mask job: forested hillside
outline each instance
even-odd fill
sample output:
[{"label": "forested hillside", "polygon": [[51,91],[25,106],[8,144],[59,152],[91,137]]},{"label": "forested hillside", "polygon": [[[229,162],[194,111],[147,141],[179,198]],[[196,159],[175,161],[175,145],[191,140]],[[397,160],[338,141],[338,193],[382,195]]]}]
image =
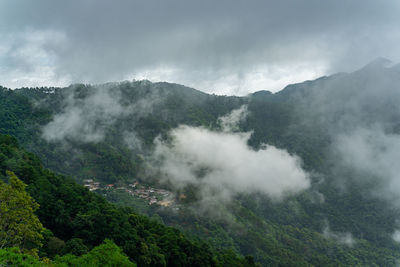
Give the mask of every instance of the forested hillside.
[{"label": "forested hillside", "polygon": [[[2,169],[12,171],[28,185],[27,190],[40,205],[38,216],[44,226],[52,231],[54,236],[65,241],[80,237],[88,248],[99,245],[106,238],[112,239],[128,257],[140,266],[150,258],[169,264],[175,255],[184,266],[200,253],[203,261],[210,265],[228,258],[225,252],[215,254],[215,250],[228,249],[233,253],[253,256],[255,260],[266,266],[338,266],[395,266],[400,256],[398,232],[400,214],[397,158],[398,154],[400,122],[400,70],[398,66],[388,68],[376,61],[353,73],[342,73],[288,86],[278,93],[260,91],[245,97],[234,97],[210,95],[176,84],[140,81],[91,85],[74,85],[64,88],[23,88],[14,90],[0,89],[0,132],[15,137],[25,149],[37,155],[46,167],[64,176],[58,176],[41,167],[37,158],[24,152],[5,154],[8,163]],[[166,205],[150,204],[138,196],[159,189],[173,195]],[[70,176],[80,183],[90,179],[101,184],[90,193],[65,176]],[[172,235],[175,251],[165,246],[164,235]],[[7,145],[18,151],[14,139],[3,137]],[[188,235],[189,241],[178,232],[161,224],[177,227]],[[130,215],[133,211],[150,216],[153,220],[137,215]],[[99,194],[119,206],[107,203]],[[105,228],[93,228],[94,223],[100,224]],[[283,183],[287,177],[293,179],[288,183]],[[147,244],[141,251],[138,244]],[[244,265],[245,260],[233,257]],[[143,188],[128,189],[130,185]],[[129,240],[135,240],[134,247]]]},{"label": "forested hillside", "polygon": [[[21,228],[17,228],[1,238],[8,239],[20,235],[29,239],[21,243],[9,243],[14,246],[18,245],[22,251],[39,249],[39,256],[51,258],[58,255],[72,254],[67,256],[55,258],[56,264],[67,263],[73,266],[80,260],[85,263],[85,259],[74,259],[73,254],[79,256],[108,239],[113,240],[129,258],[140,266],[247,266],[252,265],[252,258],[241,259],[231,251],[216,252],[211,250],[206,243],[195,241],[190,241],[176,229],[170,228],[135,213],[130,208],[119,208],[74,182],[69,178],[57,175],[42,167],[38,158],[20,148],[14,138],[6,135],[0,135],[0,179],[6,181],[10,179],[11,186],[17,190],[23,190],[23,186],[19,185],[17,176],[27,185],[26,190],[37,203],[34,210],[38,208],[37,215],[40,221],[46,229],[34,228],[30,225],[31,231],[36,231],[36,235],[27,233]],[[97,247],[97,254],[103,250],[110,249],[116,253],[122,253],[111,240],[107,240],[104,247]],[[35,220],[28,218],[7,218],[1,217],[2,232],[8,229],[3,220],[18,222],[22,220]],[[110,259],[116,262],[106,262],[110,265],[115,264],[124,264],[124,254],[119,257],[109,255]],[[7,206],[6,197],[1,203],[1,212],[6,209],[12,210],[16,207]],[[7,262],[7,251],[0,251],[1,260]],[[88,254],[89,262],[93,260],[89,257],[97,257]],[[5,194],[11,195],[10,188]],[[26,209],[33,205],[28,203]],[[10,201],[10,205],[15,202]]]}]

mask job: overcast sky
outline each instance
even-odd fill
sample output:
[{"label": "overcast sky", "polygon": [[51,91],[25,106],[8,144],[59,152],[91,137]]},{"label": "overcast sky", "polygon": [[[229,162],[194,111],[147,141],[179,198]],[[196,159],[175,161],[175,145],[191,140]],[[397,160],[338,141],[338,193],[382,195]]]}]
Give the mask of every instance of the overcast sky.
[{"label": "overcast sky", "polygon": [[353,71],[379,56],[385,57],[395,62],[400,62],[400,1],[394,0],[379,1],[375,0],[278,0],[274,1],[228,0],[141,0],[68,0],[0,0],[0,84],[12,88],[27,86],[63,86],[76,82],[94,83],[138,79],[181,83],[209,93],[242,95],[259,90],[278,91],[288,84],[314,78],[340,71]]}]

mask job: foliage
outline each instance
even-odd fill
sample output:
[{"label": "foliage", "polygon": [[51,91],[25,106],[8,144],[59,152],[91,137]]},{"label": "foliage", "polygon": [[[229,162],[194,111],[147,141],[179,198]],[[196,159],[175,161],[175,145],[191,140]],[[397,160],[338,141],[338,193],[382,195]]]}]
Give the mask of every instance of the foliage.
[{"label": "foliage", "polygon": [[183,123],[191,125],[208,125],[219,116],[224,114],[246,102],[248,100],[237,97],[225,97],[205,94],[193,89],[178,85],[163,83],[153,84],[139,81],[110,84],[103,85],[111,87],[115,95],[121,95],[121,105],[127,109],[134,107],[137,101],[143,98],[150,102],[152,98],[160,99],[152,113],[137,117],[135,114],[119,118],[114,123],[105,129],[105,139],[98,142],[83,142],[79,140],[68,138],[59,142],[45,142],[42,138],[42,127],[51,121],[52,117],[62,111],[65,106],[65,100],[72,95],[82,100],[97,90],[97,86],[83,85],[74,85],[67,88],[23,88],[15,90],[10,90],[3,88],[0,92],[0,133],[9,134],[16,137],[23,146],[40,157],[45,166],[57,172],[75,177],[80,181],[89,177],[108,183],[112,183],[140,178],[142,160],[139,154],[146,153],[138,148],[128,149],[121,134],[135,131],[145,150],[153,144],[154,138]]},{"label": "foliage", "polygon": [[72,254],[78,256],[85,254],[88,252],[88,249],[83,240],[79,238],[73,238],[69,240],[66,243],[62,254]]},{"label": "foliage", "polygon": [[122,250],[110,240],[106,239],[104,243],[94,248],[86,254],[78,257],[72,254],[68,254],[64,256],[55,258],[54,262],[56,266],[62,263],[66,264],[68,266],[86,266],[90,267],[103,266],[120,266],[133,267],[137,265],[131,262],[130,262],[127,256],[123,254]]},{"label": "foliage", "polygon": [[14,173],[10,171],[5,171],[9,179],[9,185],[0,180],[0,248],[7,247],[19,247],[24,251],[36,248],[41,246],[43,226],[35,214],[35,211],[40,207],[25,191],[26,186],[22,181],[18,179]]},{"label": "foliage", "polygon": [[[162,225],[143,216],[135,214],[130,208],[119,208],[66,177],[57,175],[42,166],[38,158],[31,154],[26,152],[17,146],[15,139],[9,136],[0,135],[0,176],[4,177],[7,169],[12,170],[28,184],[27,190],[40,205],[38,215],[44,226],[50,230],[57,239],[48,234],[46,249],[50,257],[52,253],[68,249],[72,250],[72,243],[79,247],[77,238],[81,239],[85,246],[92,248],[99,245],[104,240],[108,238],[114,241],[132,261],[136,262],[141,266],[227,266],[224,261],[224,251],[218,252],[211,250],[209,246],[202,242],[188,240],[182,233],[173,228]],[[228,257],[239,264],[238,266],[247,266],[247,261],[236,255]],[[60,246],[62,240],[66,241],[65,247]],[[73,256],[68,257],[75,260]]]},{"label": "foliage", "polygon": [[0,249],[0,266],[10,266],[29,267],[33,266],[34,267],[42,267],[49,266],[46,261],[41,261],[35,257],[31,255],[23,253],[21,253],[20,249],[17,247],[11,247],[13,248]]},{"label": "foliage", "polygon": [[[300,156],[304,162],[303,167],[312,174],[312,189],[278,204],[262,195],[239,195],[226,212],[226,220],[209,216],[201,216],[187,203],[177,212],[169,209],[149,207],[120,193],[107,194],[107,198],[125,208],[114,206],[73,183],[71,179],[57,175],[41,167],[37,158],[19,148],[15,139],[3,136],[0,158],[0,170],[12,170],[29,185],[27,190],[41,206],[38,215],[45,226],[54,232],[54,236],[65,242],[65,246],[60,253],[82,253],[98,245],[106,238],[112,239],[128,256],[140,266],[163,264],[189,265],[199,261],[204,265],[233,265],[233,262],[245,265],[251,264],[251,258],[241,258],[236,254],[251,255],[265,266],[341,266],[394,266],[399,258],[398,246],[390,236],[398,225],[399,211],[380,199],[370,196],[371,189],[377,186],[373,183],[362,185],[352,182],[361,178],[346,170],[336,173],[331,170],[332,159],[328,156],[332,138],[329,132],[337,126],[335,120],[347,111],[341,110],[333,114],[318,113],[321,107],[312,102],[313,96],[320,96],[320,89],[324,89],[327,82],[344,76],[340,75],[289,86],[279,93],[258,92],[247,97],[232,97],[209,95],[176,84],[140,82],[117,83],[110,86],[114,93],[122,95],[122,104],[128,106],[141,97],[151,96],[156,91],[161,100],[150,113],[142,117],[127,116],[119,118],[105,130],[105,140],[89,143],[66,139],[61,142],[46,143],[40,136],[41,128],[65,107],[65,98],[73,92],[81,100],[98,87],[87,85],[77,85],[64,88],[24,88],[12,91],[4,88],[0,90],[0,132],[14,135],[23,147],[38,155],[47,167],[60,173],[72,176],[78,181],[89,178],[112,183],[141,179],[143,159],[151,149],[155,136],[164,136],[170,129],[182,124],[217,128],[216,119],[243,104],[248,103],[249,116],[240,126],[241,131],[253,131],[248,144],[256,150],[265,142]],[[328,221],[332,232],[351,232],[354,242],[352,247],[322,235]],[[397,105],[382,105],[380,113],[368,106],[363,112],[367,122],[378,116],[391,117]],[[123,141],[123,132],[135,132],[144,147],[128,149]],[[184,231],[186,235],[136,214],[135,209],[152,216],[160,216],[165,223]],[[340,94],[346,95],[355,93],[345,87],[332,92],[325,105],[345,99]],[[45,255],[53,255],[48,249],[49,237],[41,251]],[[394,116],[385,125],[398,125],[398,116]],[[342,184],[346,190],[337,187]]]},{"label": "foliage", "polygon": [[104,243],[92,249],[91,251],[80,256],[76,256],[71,253],[61,257],[57,255],[53,261],[47,258],[40,259],[31,255],[21,252],[18,247],[4,249],[0,249],[0,266],[18,266],[25,267],[23,266],[45,267],[45,266],[52,267],[82,266],[88,267],[105,266],[136,266],[136,264],[128,260],[128,258],[117,245],[110,240],[105,240]]}]

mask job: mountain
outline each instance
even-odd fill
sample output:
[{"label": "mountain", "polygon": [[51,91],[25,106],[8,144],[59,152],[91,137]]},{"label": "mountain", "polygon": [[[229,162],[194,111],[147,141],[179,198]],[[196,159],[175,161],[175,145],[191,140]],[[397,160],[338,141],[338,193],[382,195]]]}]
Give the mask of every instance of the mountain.
[{"label": "mountain", "polygon": [[[47,168],[67,176],[72,176],[79,184],[89,179],[99,182],[101,188],[95,191],[118,205],[131,208],[162,223],[179,228],[193,241],[200,239],[211,245],[213,249],[229,249],[243,255],[252,255],[255,260],[266,266],[327,266],[346,265],[395,266],[399,256],[396,234],[399,228],[398,172],[396,161],[399,152],[400,111],[398,105],[400,98],[400,75],[398,66],[389,66],[385,60],[377,60],[352,73],[342,73],[288,86],[278,93],[262,91],[243,97],[209,95],[181,85],[140,81],[91,85],[74,85],[64,88],[24,88],[13,90],[0,88],[0,132],[15,136],[23,147],[38,156]],[[107,190],[106,184],[115,184],[114,187],[125,188],[136,182],[147,192],[163,189],[176,197],[169,199],[174,205],[149,205],[147,201],[118,189]],[[293,185],[276,184],[272,187],[268,178],[256,180],[282,162],[271,163],[266,159],[274,150],[277,158],[286,159],[285,168],[296,172],[283,172],[282,181],[292,173],[305,175]],[[60,231],[56,236],[68,239]],[[283,190],[275,190],[280,185]]]}]

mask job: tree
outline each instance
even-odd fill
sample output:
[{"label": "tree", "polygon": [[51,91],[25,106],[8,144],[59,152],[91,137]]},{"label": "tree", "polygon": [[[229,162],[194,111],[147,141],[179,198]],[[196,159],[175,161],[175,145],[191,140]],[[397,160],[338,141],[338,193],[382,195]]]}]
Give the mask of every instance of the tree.
[{"label": "tree", "polygon": [[[23,253],[22,254],[18,247],[11,247],[13,248],[0,249],[0,266],[8,266],[29,267],[46,267],[55,266],[53,265],[49,265],[46,261],[42,261],[35,257],[31,255]],[[60,267],[63,265],[59,265]]]},{"label": "tree", "polygon": [[16,176],[13,172],[6,171],[10,183],[8,184],[0,180],[0,248],[9,247],[19,247],[22,251],[26,251],[32,249],[40,247],[43,238],[41,233],[44,229],[35,212],[39,208],[39,204],[37,204],[25,190],[26,185],[20,180]]},{"label": "tree", "polygon": [[59,254],[62,252],[66,245],[64,241],[58,238],[53,236],[54,237],[50,237],[47,243],[48,256],[51,258],[58,254]]},{"label": "tree", "polygon": [[87,247],[84,243],[82,239],[78,238],[72,238],[66,242],[65,247],[63,251],[63,254],[68,254],[66,253],[72,254],[78,256],[85,254],[88,252],[88,248]]},{"label": "tree", "polygon": [[103,267],[112,266],[119,266],[134,267],[137,265],[130,261],[128,257],[123,253],[122,249],[117,246],[112,240],[106,239],[104,243],[92,249],[90,252],[79,257],[71,254],[68,254],[62,257],[56,256],[55,261],[55,265],[62,265],[63,263],[69,266],[105,266]]}]

